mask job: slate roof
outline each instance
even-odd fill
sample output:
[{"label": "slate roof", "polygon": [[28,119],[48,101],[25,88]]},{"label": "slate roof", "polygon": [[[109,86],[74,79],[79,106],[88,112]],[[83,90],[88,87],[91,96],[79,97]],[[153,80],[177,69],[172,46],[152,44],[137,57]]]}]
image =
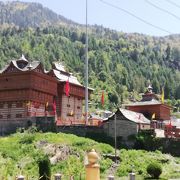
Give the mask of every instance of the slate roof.
[{"label": "slate roof", "polygon": [[151,105],[156,105],[163,104],[157,100],[153,99],[150,101],[142,101],[136,102],[129,104],[124,105],[127,106],[138,106]]},{"label": "slate roof", "polygon": [[119,110],[127,119],[136,123],[150,124],[150,120],[149,120],[141,113],[139,113],[132,111],[120,108]]},{"label": "slate roof", "polygon": [[21,71],[28,71],[29,69],[28,68],[31,63],[31,70],[38,68],[36,67],[41,63],[38,61],[32,61],[30,64],[30,62],[23,68],[18,67],[17,62],[16,60],[13,60],[11,61],[15,67]]},{"label": "slate roof", "polygon": [[64,82],[66,82],[69,78],[69,83],[70,83],[82,86],[80,82],[78,81],[76,77],[72,75],[68,76],[64,74],[57,70],[53,69],[54,74],[57,78],[59,81]]},{"label": "slate roof", "polygon": [[66,72],[65,68],[63,64],[59,62],[53,62],[54,67],[56,70]]},{"label": "slate roof", "polygon": [[[145,124],[150,124],[150,120],[145,117],[142,113],[139,113],[125,109],[121,108],[119,108],[116,113],[119,111],[123,114],[122,115],[130,121],[134,122],[138,124],[138,123]],[[109,120],[112,119],[115,113],[113,113],[113,114],[108,117],[109,118],[104,119],[104,123],[105,122]]]},{"label": "slate roof", "polygon": [[[52,70],[58,81],[63,82],[67,82],[65,81],[69,80],[69,83],[72,84],[73,84],[84,87],[78,80],[76,77],[72,75],[72,73],[67,72],[65,69],[64,65],[62,63],[58,62],[53,62],[53,70]],[[93,91],[95,89],[93,89],[89,87],[88,88],[88,89]]]},{"label": "slate roof", "polygon": [[[37,68],[41,63],[40,61],[36,61],[28,62],[28,61],[24,56],[23,54],[21,57],[22,58],[20,58],[17,60],[10,60],[12,61],[1,70],[0,69],[0,73],[2,73],[11,65],[15,66],[14,67],[20,71],[28,71],[30,66],[32,71],[33,70]],[[19,62],[24,62],[25,66],[22,67],[22,68],[19,66],[18,65]]]}]

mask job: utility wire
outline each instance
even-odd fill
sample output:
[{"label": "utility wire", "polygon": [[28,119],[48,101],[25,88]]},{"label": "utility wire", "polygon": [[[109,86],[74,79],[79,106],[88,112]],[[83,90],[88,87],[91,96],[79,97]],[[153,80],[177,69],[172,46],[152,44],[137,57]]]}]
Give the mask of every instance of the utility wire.
[{"label": "utility wire", "polygon": [[103,0],[98,0],[100,1],[104,4],[105,4],[109,6],[124,12],[125,13],[129,15],[142,22],[156,29],[160,30],[169,34],[171,34],[173,33],[165,29],[155,25],[147,21],[142,18],[137,16],[134,14],[130,12],[125,9],[119,7],[115,5],[110,3]]},{"label": "utility wire", "polygon": [[167,2],[177,7],[178,8],[180,8],[180,5],[170,0],[166,0]]},{"label": "utility wire", "polygon": [[171,12],[156,5],[152,3],[148,0],[145,0],[145,2],[149,4],[159,10],[168,14],[172,16],[178,20],[180,20],[180,17]]}]

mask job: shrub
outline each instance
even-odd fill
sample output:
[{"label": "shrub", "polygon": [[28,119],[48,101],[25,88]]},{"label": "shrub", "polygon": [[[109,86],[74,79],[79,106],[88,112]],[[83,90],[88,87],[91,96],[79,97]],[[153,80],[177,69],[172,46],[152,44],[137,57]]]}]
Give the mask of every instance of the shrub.
[{"label": "shrub", "polygon": [[40,157],[38,161],[39,173],[39,177],[41,177],[41,180],[49,180],[51,176],[51,172],[50,161],[48,157],[48,156],[45,155],[41,157],[41,159]]},{"label": "shrub", "polygon": [[22,144],[29,144],[33,143],[33,142],[35,139],[35,135],[33,134],[28,134],[26,133],[21,136],[23,137],[20,137],[19,143]]},{"label": "shrub", "polygon": [[151,175],[152,178],[157,178],[158,179],[162,172],[162,168],[161,165],[155,162],[151,163],[147,166],[147,172],[150,176]]}]

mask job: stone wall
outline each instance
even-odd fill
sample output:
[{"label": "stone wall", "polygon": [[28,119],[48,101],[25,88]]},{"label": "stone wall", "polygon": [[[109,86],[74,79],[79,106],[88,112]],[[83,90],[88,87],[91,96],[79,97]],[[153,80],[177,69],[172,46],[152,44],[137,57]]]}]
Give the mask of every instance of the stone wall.
[{"label": "stone wall", "polygon": [[[133,134],[137,134],[138,131],[137,124],[128,120],[117,119],[116,126],[117,137],[122,137],[123,139],[127,139],[128,136]],[[103,127],[104,127],[104,132],[106,132],[108,136],[113,137],[114,137],[115,133],[115,131],[114,120],[110,120],[109,122],[105,123]]]},{"label": "stone wall", "polygon": [[39,129],[43,131],[55,131],[55,128],[54,117],[33,117],[29,118],[23,119],[22,118],[17,120],[13,119],[4,121],[0,121],[0,136],[4,136],[9,134],[14,133],[16,132],[18,128],[25,128],[25,129],[33,125],[37,127]]},{"label": "stone wall", "polygon": [[84,126],[80,125],[81,126],[60,126],[56,127],[56,131],[58,132],[67,133],[74,134],[78,136],[86,137],[86,135],[90,133],[103,134],[104,132],[104,131],[103,127],[88,126]]},{"label": "stone wall", "polygon": [[22,119],[16,120],[10,119],[12,120],[0,121],[0,135],[2,136],[16,132],[17,129],[20,128],[26,128],[32,124],[35,123],[35,119]]}]

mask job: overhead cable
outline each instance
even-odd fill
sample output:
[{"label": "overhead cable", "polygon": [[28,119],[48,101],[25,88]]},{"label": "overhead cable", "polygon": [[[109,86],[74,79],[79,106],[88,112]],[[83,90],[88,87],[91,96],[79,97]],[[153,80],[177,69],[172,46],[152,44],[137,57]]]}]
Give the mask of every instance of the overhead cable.
[{"label": "overhead cable", "polygon": [[167,2],[177,7],[178,8],[180,8],[180,5],[170,0],[166,0]]},{"label": "overhead cable", "polygon": [[127,11],[127,10],[115,5],[103,0],[98,0],[100,1],[104,4],[108,5],[109,6],[124,12],[125,13],[131,16],[144,23],[152,27],[167,33],[170,34],[171,34],[173,33],[165,29],[151,23],[138,16],[134,14],[129,11]]},{"label": "overhead cable", "polygon": [[178,20],[180,20],[180,17],[173,13],[167,10],[156,5],[148,0],[145,0],[145,2],[146,2],[157,9],[168,14],[172,16]]}]

